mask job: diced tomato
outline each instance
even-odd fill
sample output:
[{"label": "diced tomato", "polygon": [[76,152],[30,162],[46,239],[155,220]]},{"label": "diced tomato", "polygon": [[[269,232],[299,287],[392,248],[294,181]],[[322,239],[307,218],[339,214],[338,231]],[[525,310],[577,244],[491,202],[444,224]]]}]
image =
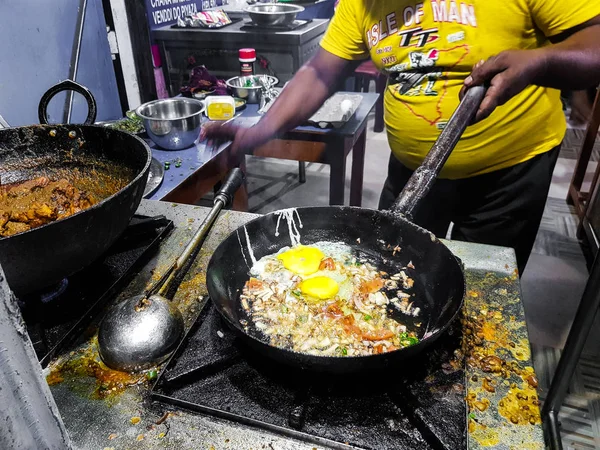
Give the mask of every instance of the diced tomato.
[{"label": "diced tomato", "polygon": [[363,339],[372,341],[376,341],[388,339],[394,337],[394,333],[391,331],[383,329],[373,331],[369,332],[363,332],[362,337],[363,335]]},{"label": "diced tomato", "polygon": [[376,278],[370,281],[365,281],[361,283],[359,287],[359,291],[361,294],[365,294],[374,293],[378,291],[384,286],[384,281],[380,278]]},{"label": "diced tomato", "polygon": [[359,327],[355,325],[355,321],[354,316],[350,314],[350,315],[344,317],[340,319],[342,322],[345,331],[349,334],[354,334],[358,336],[362,336],[362,331]]},{"label": "diced tomato", "polygon": [[334,318],[343,317],[344,315],[343,311],[341,309],[337,303],[335,303],[328,305],[325,309],[325,314],[330,317]]},{"label": "diced tomato", "polygon": [[347,315],[349,316],[344,316],[341,320],[344,325],[346,326],[350,326],[354,325],[355,320],[353,315],[351,314]]},{"label": "diced tomato", "polygon": [[319,270],[335,270],[335,264],[334,260],[330,257],[329,257],[322,260],[319,267]]},{"label": "diced tomato", "polygon": [[247,288],[250,289],[262,289],[264,285],[262,281],[258,279],[252,277],[248,280],[247,284]]}]

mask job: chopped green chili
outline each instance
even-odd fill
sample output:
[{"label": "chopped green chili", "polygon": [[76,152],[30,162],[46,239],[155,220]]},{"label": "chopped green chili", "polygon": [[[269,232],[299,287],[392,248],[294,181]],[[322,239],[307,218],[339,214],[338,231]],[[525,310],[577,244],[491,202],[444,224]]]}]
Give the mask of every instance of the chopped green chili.
[{"label": "chopped green chili", "polygon": [[339,354],[346,357],[348,352],[346,347],[337,347],[335,351]]}]

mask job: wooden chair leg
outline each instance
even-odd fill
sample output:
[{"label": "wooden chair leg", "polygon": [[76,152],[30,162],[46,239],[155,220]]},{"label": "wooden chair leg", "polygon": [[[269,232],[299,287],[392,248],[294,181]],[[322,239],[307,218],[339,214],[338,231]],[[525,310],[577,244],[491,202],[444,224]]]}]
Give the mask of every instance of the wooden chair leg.
[{"label": "wooden chair leg", "polygon": [[[600,89],[599,89],[593,106],[591,119],[588,123],[584,140],[581,147],[580,155],[578,159],[570,185],[575,188],[574,189],[575,196],[580,191],[585,177],[588,164],[590,160],[598,131],[600,128]],[[574,198],[569,195],[570,199],[574,203],[578,203],[578,198]]]},{"label": "wooden chair leg", "polygon": [[596,186],[600,177],[600,165],[597,167],[592,180],[591,186],[588,192],[582,192],[582,186],[593,151],[600,127],[600,88],[598,90],[592,110],[592,115],[587,127],[586,133],[568,191],[567,202],[575,207],[575,210],[580,220],[577,229],[577,238],[581,240],[587,241],[583,224],[587,214],[587,210],[593,200],[589,197],[594,194]]}]

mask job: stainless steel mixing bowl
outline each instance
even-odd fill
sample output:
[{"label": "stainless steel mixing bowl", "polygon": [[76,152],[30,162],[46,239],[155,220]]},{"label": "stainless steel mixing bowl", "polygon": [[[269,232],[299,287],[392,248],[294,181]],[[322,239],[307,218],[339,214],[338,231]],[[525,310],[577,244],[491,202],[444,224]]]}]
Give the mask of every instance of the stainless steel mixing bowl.
[{"label": "stainless steel mixing bowl", "polygon": [[[262,97],[262,92],[264,89],[268,89],[278,84],[279,80],[275,77],[268,75],[250,75],[246,76],[242,76],[234,77],[226,81],[227,86],[233,91],[234,97],[242,98],[249,104],[259,104]],[[261,85],[261,81],[264,86]]]},{"label": "stainless steel mixing bowl", "polygon": [[145,129],[149,137],[160,147],[167,150],[179,150],[189,147],[194,144],[200,133],[203,112],[205,108],[204,102],[189,98],[179,97],[181,98],[160,99],[143,104],[136,110],[136,114],[143,119]]},{"label": "stainless steel mixing bowl", "polygon": [[301,6],[292,4],[270,3],[257,3],[246,8],[246,11],[249,15],[252,21],[258,25],[265,26],[278,26],[290,24],[295,20],[297,15],[305,10],[305,8]]}]

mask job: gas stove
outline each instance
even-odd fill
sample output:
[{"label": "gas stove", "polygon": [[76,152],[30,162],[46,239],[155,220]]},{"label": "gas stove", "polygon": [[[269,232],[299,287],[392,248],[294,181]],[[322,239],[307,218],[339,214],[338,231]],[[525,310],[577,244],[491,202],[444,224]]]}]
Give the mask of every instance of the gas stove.
[{"label": "gas stove", "polygon": [[62,350],[66,349],[81,336],[86,334],[86,330],[96,315],[130,282],[132,278],[150,259],[158,249],[160,243],[173,228],[173,222],[162,216],[151,217],[143,216],[134,216],[126,230],[104,256],[88,267],[44,291],[29,295],[19,300],[23,316],[37,355],[44,368],[52,358]]},{"label": "gas stove", "polygon": [[151,394],[154,400],[300,440],[311,444],[343,449],[466,449],[465,369],[455,356],[460,353],[461,335],[458,321],[433,349],[418,359],[406,361],[404,366],[380,373],[331,377],[284,367],[262,357],[243,347],[220,317],[209,300],[195,323],[154,386]]},{"label": "gas stove", "polygon": [[[63,382],[51,386],[52,393],[75,446],[79,448],[183,448],[309,450],[316,448],[344,448],[465,449],[465,427],[470,450],[489,448],[491,441],[499,446],[542,449],[544,444],[541,424],[512,424],[498,412],[499,402],[509,395],[514,383],[521,387],[525,382],[514,373],[507,378],[485,372],[471,364],[455,369],[452,353],[459,348],[460,333],[456,330],[443,336],[438,348],[388,374],[334,380],[323,377],[310,379],[260,359],[240,347],[228,330],[203,297],[206,293],[203,278],[210,256],[227,235],[257,216],[230,211],[221,214],[178,295],[188,326],[194,325],[172,360],[159,370],[159,378],[155,383],[130,386],[123,392],[100,400],[96,395],[98,382],[85,373],[75,372]],[[485,321],[500,330],[510,342],[527,344],[528,338],[513,250],[454,241],[443,242],[464,262],[467,282],[464,310],[465,317],[478,317],[486,310]],[[168,267],[208,213],[208,208],[164,202],[142,201],[138,212],[147,216],[164,215],[176,224],[153,257],[118,295],[121,299],[139,293],[156,272]],[[76,344],[65,347],[57,353],[61,362],[86,362],[94,344],[84,337]],[[488,408],[472,410],[467,428],[465,399],[474,393],[480,401],[490,401]],[[509,363],[525,367],[533,366],[530,358],[517,360],[500,348]],[[481,387],[487,377],[496,382],[494,393]],[[142,419],[135,426],[131,418]]]}]

